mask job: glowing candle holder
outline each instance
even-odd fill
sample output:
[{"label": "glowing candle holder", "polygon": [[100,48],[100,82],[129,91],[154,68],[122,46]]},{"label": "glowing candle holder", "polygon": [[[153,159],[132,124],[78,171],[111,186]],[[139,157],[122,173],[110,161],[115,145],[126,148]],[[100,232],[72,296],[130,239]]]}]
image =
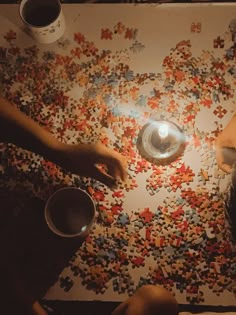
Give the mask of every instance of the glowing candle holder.
[{"label": "glowing candle holder", "polygon": [[164,165],[169,164],[175,160],[183,154],[186,145],[186,141],[185,136],[182,130],[174,123],[169,121],[161,120],[155,120],[145,125],[141,130],[138,137],[137,143],[137,147],[141,156],[155,164]]}]

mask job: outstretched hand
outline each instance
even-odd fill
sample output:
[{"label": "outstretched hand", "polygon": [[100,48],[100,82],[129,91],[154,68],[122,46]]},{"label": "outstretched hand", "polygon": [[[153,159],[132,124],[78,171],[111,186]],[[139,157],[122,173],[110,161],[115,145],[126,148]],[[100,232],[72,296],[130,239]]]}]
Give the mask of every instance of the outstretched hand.
[{"label": "outstretched hand", "polygon": [[63,144],[56,158],[56,162],[61,166],[70,172],[75,173],[81,176],[90,177],[95,179],[103,183],[109,187],[114,187],[116,184],[118,179],[125,180],[126,176],[126,163],[124,157],[114,150],[110,149],[99,143],[95,144],[83,144],[73,145]]},{"label": "outstretched hand", "polygon": [[12,106],[13,105],[0,96],[0,141],[4,141],[9,142],[40,155],[49,160],[59,165],[69,171],[82,176],[93,178],[101,182],[110,187],[115,186],[118,178],[124,181],[126,177],[126,167],[125,159],[119,153],[100,144],[83,144],[73,145],[65,144],[57,140],[53,135],[30,118]]},{"label": "outstretched hand", "polygon": [[219,136],[217,137],[216,142],[216,158],[219,168],[229,174],[232,170],[232,166],[236,161],[236,115],[234,115],[228,124]]}]

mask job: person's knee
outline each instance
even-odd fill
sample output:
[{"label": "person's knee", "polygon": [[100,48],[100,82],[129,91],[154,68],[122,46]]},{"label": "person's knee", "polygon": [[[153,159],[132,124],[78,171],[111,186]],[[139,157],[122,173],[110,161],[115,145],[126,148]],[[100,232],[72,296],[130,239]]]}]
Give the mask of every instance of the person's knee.
[{"label": "person's knee", "polygon": [[160,286],[150,285],[144,285],[135,292],[132,296],[122,303],[113,311],[112,315],[178,315],[178,305],[176,300],[172,294],[164,288]]},{"label": "person's knee", "polygon": [[139,299],[143,301],[143,306],[145,310],[145,315],[177,315],[178,313],[178,305],[176,300],[172,294],[167,290],[164,288],[160,286],[150,285],[145,285],[136,291],[136,292],[133,297]]}]

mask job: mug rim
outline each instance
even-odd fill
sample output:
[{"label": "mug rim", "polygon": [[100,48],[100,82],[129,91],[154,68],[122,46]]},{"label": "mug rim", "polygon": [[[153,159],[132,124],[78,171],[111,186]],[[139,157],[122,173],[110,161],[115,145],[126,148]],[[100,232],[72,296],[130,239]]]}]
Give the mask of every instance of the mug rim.
[{"label": "mug rim", "polygon": [[[50,230],[55,234],[61,237],[68,238],[73,238],[82,236],[87,234],[94,222],[96,213],[96,208],[95,203],[91,196],[84,190],[80,188],[72,186],[70,187],[63,187],[58,189],[49,196],[45,204],[44,209],[44,217],[47,225]],[[66,190],[71,190],[78,191],[85,194],[87,198],[88,197],[92,204],[93,215],[85,231],[81,231],[76,233],[67,234],[61,231],[53,224],[52,219],[50,224],[50,221],[48,213],[49,213],[48,207],[50,202],[55,196],[57,194]]]},{"label": "mug rim", "polygon": [[23,11],[24,5],[29,1],[33,1],[31,0],[21,0],[19,7],[19,13],[22,20],[27,26],[33,28],[38,29],[42,29],[50,26],[51,25],[56,22],[60,15],[62,11],[61,3],[60,0],[55,0],[57,3],[59,7],[59,10],[57,15],[55,19],[49,23],[42,26],[40,26],[34,25],[30,23],[24,18]]}]

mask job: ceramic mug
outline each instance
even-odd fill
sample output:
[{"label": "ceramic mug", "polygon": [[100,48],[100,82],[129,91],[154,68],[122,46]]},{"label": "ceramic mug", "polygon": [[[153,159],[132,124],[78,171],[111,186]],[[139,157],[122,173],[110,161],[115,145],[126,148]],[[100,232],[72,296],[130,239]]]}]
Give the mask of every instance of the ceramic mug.
[{"label": "ceramic mug", "polygon": [[37,41],[40,43],[47,44],[52,43],[56,41],[64,34],[65,28],[65,23],[64,16],[62,11],[61,4],[59,0],[22,0],[20,4],[20,15],[28,33]]},{"label": "ceramic mug", "polygon": [[48,226],[53,232],[59,236],[67,238],[75,237],[79,237],[83,238],[87,236],[92,226],[95,219],[95,205],[93,200],[87,192],[76,187],[66,187],[58,190],[50,196],[46,203],[44,213],[46,222]]}]

